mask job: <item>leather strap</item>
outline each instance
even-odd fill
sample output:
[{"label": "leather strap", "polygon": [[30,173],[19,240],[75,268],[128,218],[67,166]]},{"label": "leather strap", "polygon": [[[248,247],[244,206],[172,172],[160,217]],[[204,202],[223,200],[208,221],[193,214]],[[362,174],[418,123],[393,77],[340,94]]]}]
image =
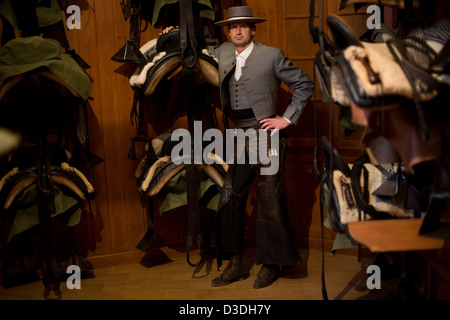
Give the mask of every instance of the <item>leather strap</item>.
[{"label": "leather strap", "polygon": [[133,88],[134,92],[133,101],[132,107],[130,113],[130,123],[133,125],[137,125],[137,135],[140,136],[143,134],[144,127],[145,123],[144,114],[145,104],[142,91],[137,88]]},{"label": "leather strap", "polygon": [[318,41],[318,35],[317,30],[314,26],[315,7],[315,0],[310,0],[310,4],[309,27],[309,31],[311,39],[313,43],[317,43]]},{"label": "leather strap", "polygon": [[[192,138],[194,133],[194,123],[198,110],[198,103],[197,90],[194,80],[194,72],[193,68],[197,61],[197,42],[195,32],[192,5],[192,0],[180,0],[180,43],[182,70],[182,79],[187,103],[188,115],[188,123],[189,131]],[[201,252],[203,249],[203,242],[201,229],[199,200],[200,198],[200,184],[199,173],[194,165],[193,153],[191,156],[191,164],[185,165],[187,182],[188,186],[187,191],[188,225],[186,245],[187,253],[187,261],[190,266],[196,267],[202,263],[203,255],[199,262],[194,264],[190,260],[190,252],[192,248],[192,244],[195,231],[197,229],[197,243]],[[194,55],[193,61],[187,62],[189,50]],[[194,150],[194,142],[191,138],[191,150]]]},{"label": "leather strap", "polygon": [[51,215],[56,211],[55,209],[53,183],[50,174],[50,163],[48,153],[48,147],[46,137],[46,109],[42,100],[42,96],[40,92],[41,86],[39,75],[34,74],[30,76],[30,94],[36,103],[35,107],[39,109],[39,119],[36,120],[41,124],[36,135],[38,135],[39,155],[36,167],[37,174],[36,181],[38,214],[39,220],[39,245],[40,255],[43,260],[42,267],[42,271],[43,275],[42,280],[47,291],[59,289],[59,283],[56,277],[57,267],[55,251],[53,240]]},{"label": "leather strap", "polygon": [[188,230],[186,243],[187,255],[187,261],[190,266],[195,267],[199,266],[203,260],[203,255],[198,263],[192,263],[190,259],[190,252],[192,248],[192,245],[195,232],[196,231],[197,240],[197,244],[200,250],[204,249],[203,248],[203,243],[201,226],[200,219],[200,208],[199,204],[200,194],[200,188],[199,190],[200,183],[199,174],[195,166],[191,164],[185,166],[187,182],[188,182],[189,186],[187,189],[188,215]]},{"label": "leather strap", "polygon": [[325,279],[325,260],[324,253],[325,249],[324,244],[324,225],[323,227],[324,221],[324,204],[325,200],[324,195],[324,185],[326,177],[326,175],[325,174],[322,180],[321,179],[320,188],[320,210],[321,224],[322,250],[321,278],[322,290],[322,294],[323,300],[328,300],[328,296],[326,288]]},{"label": "leather strap", "polygon": [[[324,245],[324,231],[323,227],[324,221],[324,216],[323,205],[325,200],[324,197],[324,186],[326,178],[326,171],[321,177],[320,171],[318,165],[318,147],[317,143],[318,139],[317,130],[317,109],[316,102],[314,102],[314,129],[315,139],[314,162],[314,168],[316,176],[320,181],[320,206],[321,226],[322,248],[322,265],[321,276],[322,294],[323,300],[328,300],[328,296],[326,288],[325,277],[325,268]],[[315,5],[315,0],[310,0],[310,7],[309,28],[311,39],[314,44],[318,42],[321,29],[321,25],[318,27],[314,27]],[[313,71],[314,79],[314,83],[316,83],[316,73],[314,67]],[[316,85],[314,88],[314,96],[316,93]],[[321,7],[323,7],[323,0],[321,0]],[[331,194],[332,190],[329,190],[330,194]],[[321,10],[321,14],[323,13],[322,9]]]},{"label": "leather strap", "polygon": [[[195,33],[194,21],[193,14],[192,4],[192,0],[180,0],[180,41],[181,57],[181,61],[183,68],[193,68],[197,61],[197,41]],[[187,54],[190,50],[194,56],[194,60],[189,63],[187,61]],[[189,43],[192,48],[189,49]]]}]

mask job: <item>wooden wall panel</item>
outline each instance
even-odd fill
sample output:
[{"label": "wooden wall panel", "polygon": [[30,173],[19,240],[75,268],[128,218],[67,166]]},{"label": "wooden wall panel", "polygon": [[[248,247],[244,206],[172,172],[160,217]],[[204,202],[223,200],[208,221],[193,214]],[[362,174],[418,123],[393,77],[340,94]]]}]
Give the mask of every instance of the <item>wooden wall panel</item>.
[{"label": "wooden wall panel", "polygon": [[307,58],[312,59],[315,55],[318,50],[317,45],[312,42],[310,36],[309,37],[308,24],[309,22],[307,18],[291,18],[286,20],[286,28],[287,32],[286,36],[287,40],[286,49],[286,54],[294,60],[301,59],[301,58],[305,59]]},{"label": "wooden wall panel", "polygon": [[124,21],[119,3],[102,1],[90,1],[80,4],[82,8],[82,30],[67,30],[67,34],[72,47],[93,67],[86,71],[93,80],[92,100],[90,104],[92,111],[89,118],[92,152],[105,160],[94,169],[95,177],[94,185],[98,194],[92,205],[94,217],[86,215],[84,221],[77,230],[78,246],[85,250],[88,256],[97,256],[134,251],[136,245],[146,230],[146,217],[141,213],[139,196],[134,175],[136,163],[127,159],[130,137],[134,135],[135,128],[130,125],[129,116],[133,94],[128,82],[127,74],[119,73],[127,70],[120,64],[111,60],[112,55],[122,47],[128,37],[129,23]]}]

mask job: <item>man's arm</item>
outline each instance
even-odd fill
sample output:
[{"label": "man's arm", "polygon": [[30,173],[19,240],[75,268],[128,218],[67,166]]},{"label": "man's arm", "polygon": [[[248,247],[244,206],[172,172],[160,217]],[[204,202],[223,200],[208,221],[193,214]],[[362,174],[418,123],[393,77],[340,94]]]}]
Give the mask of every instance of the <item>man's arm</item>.
[{"label": "man's arm", "polygon": [[290,60],[279,50],[276,57],[274,65],[274,69],[276,76],[290,88],[294,90],[291,102],[287,107],[282,117],[278,115],[274,118],[269,118],[259,121],[262,125],[261,127],[266,130],[273,129],[272,135],[276,134],[276,131],[284,129],[290,125],[294,125],[297,124],[302,113],[313,93],[314,85],[308,76],[300,69],[294,66]]},{"label": "man's arm", "polygon": [[294,90],[291,101],[284,112],[283,117],[290,121],[294,125],[298,123],[300,117],[313,94],[314,84],[305,72],[299,68],[293,65],[291,61],[280,50],[276,59],[274,69],[277,77],[289,87]]}]

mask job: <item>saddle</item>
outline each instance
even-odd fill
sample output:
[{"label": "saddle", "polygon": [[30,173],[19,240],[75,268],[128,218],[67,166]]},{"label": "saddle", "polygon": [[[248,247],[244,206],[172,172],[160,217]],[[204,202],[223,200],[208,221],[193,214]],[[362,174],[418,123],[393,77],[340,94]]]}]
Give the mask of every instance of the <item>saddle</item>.
[{"label": "saddle", "polygon": [[[14,168],[4,175],[0,181],[0,204],[4,210],[8,210],[21,193],[35,183],[39,173],[39,169],[36,165],[40,150],[37,145],[31,145],[20,149],[11,154],[11,159],[10,164]],[[76,168],[69,165],[65,151],[59,145],[49,145],[50,155],[50,166],[51,164],[50,175],[53,183],[71,196],[80,200],[91,200],[95,197],[96,193],[92,185],[83,173]]]},{"label": "saddle", "polygon": [[[173,160],[171,156],[171,151],[174,145],[170,138],[170,134],[164,134],[151,141],[147,147],[154,150],[148,153],[156,156],[143,158],[136,170],[137,186],[143,200],[145,195],[149,202],[149,217],[148,230],[137,246],[139,250],[146,252],[159,247],[159,237],[154,225],[153,208],[153,198],[157,201],[159,212],[161,214],[177,207],[186,205],[192,210],[188,219],[187,258],[188,264],[194,267],[201,263],[203,256],[199,263],[194,264],[190,261],[189,252],[191,247],[194,227],[201,232],[199,209],[200,204],[211,210],[217,210],[217,203],[219,199],[220,191],[223,187],[225,175],[229,166],[218,156],[213,154],[208,154],[211,164],[206,163],[190,165],[190,158]],[[203,249],[203,235],[199,233],[197,237],[199,248]],[[195,198],[189,198],[191,189],[196,189]]]},{"label": "saddle", "polygon": [[[45,286],[45,296],[51,290],[58,294],[59,284],[58,277],[60,273],[55,252],[55,244],[52,233],[52,218],[62,213],[67,213],[70,220],[67,225],[69,229],[78,223],[81,212],[81,201],[94,199],[96,192],[78,164],[84,162],[91,169],[86,109],[91,89],[91,82],[83,69],[71,55],[62,52],[62,47],[58,41],[37,36],[12,39],[0,50],[0,124],[19,134],[20,140],[12,150],[0,159],[7,164],[0,169],[0,202],[1,220],[11,217],[14,227],[32,214],[38,223],[39,239],[39,257],[42,261],[41,270],[43,275],[42,280]],[[24,230],[19,228],[10,231],[11,238]],[[80,261],[72,246],[72,261]],[[8,213],[17,213],[25,210],[29,215],[20,214],[8,215]],[[87,262],[84,266],[92,268]],[[7,245],[6,250],[12,250]]]},{"label": "saddle", "polygon": [[[408,170],[418,163],[440,158],[440,128],[448,124],[436,116],[437,106],[445,101],[445,88],[449,86],[446,80],[448,71],[448,58],[443,57],[450,46],[450,25],[447,20],[440,21],[431,28],[417,28],[403,39],[390,35],[385,42],[375,43],[360,41],[342,18],[335,15],[328,15],[327,21],[338,49],[330,73],[333,98],[341,105],[350,106],[352,111],[352,121],[356,124],[368,127],[369,135],[365,137],[365,143],[370,144],[370,138],[380,135],[387,139],[398,151]],[[399,126],[388,126],[392,118],[400,119]],[[429,36],[433,29],[439,30],[439,38]],[[398,142],[397,136],[402,138],[402,143]],[[409,144],[404,144],[405,138]]]},{"label": "saddle", "polygon": [[[327,23],[333,36],[334,42],[339,50],[330,73],[330,79],[332,84],[333,98],[341,104],[349,106],[351,101],[361,108],[372,110],[388,109],[401,103],[412,101],[416,104],[430,101],[437,97],[439,91],[447,85],[445,80],[443,64],[448,63],[448,58],[443,57],[448,50],[450,36],[446,39],[441,39],[440,45],[431,44],[427,39],[424,30],[418,28],[402,39],[398,37],[391,37],[384,42],[374,43],[361,41],[356,37],[351,29],[341,17],[332,14],[327,17]],[[442,21],[436,24],[450,31],[448,23]],[[439,68],[433,67],[437,65],[441,66]]]},{"label": "saddle", "polygon": [[2,49],[0,55],[0,99],[14,86],[20,82],[25,74],[30,71],[37,72],[51,80],[60,84],[68,90],[73,96],[81,98],[83,101],[87,101],[92,89],[90,79],[77,62],[68,54],[63,52],[62,46],[57,40],[43,38],[39,36],[31,36],[26,38],[17,38],[9,41]]},{"label": "saddle", "polygon": [[375,165],[370,162],[370,157],[366,154],[356,160],[351,164],[345,164],[336,149],[332,147],[326,138],[322,136],[321,141],[322,150],[325,160],[325,174],[323,182],[327,188],[327,192],[324,198],[327,208],[328,215],[332,229],[340,233],[347,233],[346,225],[351,222],[377,219],[410,218],[416,217],[422,209],[419,203],[419,193],[415,186],[409,181],[409,177],[401,172],[401,163],[395,163],[379,165]]},{"label": "saddle", "polygon": [[205,81],[214,86],[219,86],[218,69],[218,60],[211,54],[206,49],[204,37],[199,32],[195,32],[199,50],[190,51],[186,54],[181,51],[179,46],[180,36],[180,29],[173,29],[167,33],[150,41],[140,49],[144,57],[148,58],[147,63],[140,65],[130,78],[130,83],[131,87],[141,89],[145,95],[151,95],[162,80],[174,78],[181,70],[183,62],[189,66],[194,68],[196,80],[200,82]]},{"label": "saddle", "polygon": [[[172,178],[186,168],[184,162],[189,163],[190,158],[182,159],[178,159],[174,163],[171,157],[171,152],[174,145],[170,138],[170,135],[163,135],[152,140],[153,146],[147,146],[153,148],[157,158],[146,158],[142,160],[136,171],[137,180],[137,184],[140,192],[143,192],[150,196],[157,196],[166,185],[170,182]],[[228,165],[217,155],[209,153],[208,157],[211,161],[211,164],[203,163],[195,166],[200,170],[204,172],[208,178],[212,180],[220,190],[223,186],[224,180]]]},{"label": "saddle", "polygon": [[[145,58],[139,48],[139,46],[135,40],[138,27],[139,20],[143,21],[150,24],[155,28],[179,24],[179,18],[172,13],[177,11],[179,5],[185,5],[178,0],[167,2],[168,1],[156,0],[151,1],[147,0],[121,0],[120,2],[125,21],[130,19],[130,40],[127,40],[125,44],[112,58],[112,60],[136,64],[145,63]],[[195,11],[200,18],[214,20],[215,16],[214,8],[217,4],[212,4],[210,0],[201,0],[193,2],[190,9]],[[208,38],[208,42],[216,43],[217,39]],[[210,32],[206,28],[205,32]],[[183,13],[187,11],[183,9]]]},{"label": "saddle", "polygon": [[[444,217],[447,211],[449,189],[442,178],[447,176],[448,150],[447,140],[449,124],[448,118],[442,117],[442,107],[448,100],[449,75],[450,19],[440,20],[428,28],[417,28],[401,38],[392,34],[381,42],[375,43],[360,41],[344,21],[336,15],[329,15],[327,21],[338,49],[330,73],[333,98],[342,105],[350,106],[352,113],[352,121],[366,127],[364,142],[369,145],[380,136],[393,147],[398,154],[406,172],[418,181],[423,180],[422,197],[412,205],[416,212],[426,212],[421,234],[446,238],[450,237]],[[429,180],[423,173],[421,168],[428,165],[436,167]],[[373,157],[379,160],[383,158],[373,149]],[[414,193],[414,189],[408,189]]]},{"label": "saddle", "polygon": [[[111,59],[115,61],[130,62],[136,64],[136,70],[129,80],[130,85],[134,92],[134,98],[130,114],[131,124],[137,124],[137,133],[132,142],[128,158],[137,160],[134,150],[134,142],[138,141],[150,143],[152,139],[146,136],[145,129],[146,98],[154,93],[162,81],[169,81],[177,77],[181,78],[182,89],[187,107],[189,132],[193,134],[194,121],[200,118],[200,111],[201,105],[197,85],[204,84],[219,86],[218,67],[218,61],[208,49],[215,39],[207,38],[195,29],[194,18],[194,12],[201,17],[214,20],[210,0],[193,1],[189,0],[174,1],[174,5],[179,9],[176,23],[166,23],[166,25],[180,25],[180,27],[172,30],[148,42],[139,49],[134,39],[137,28],[138,18],[150,23],[156,23],[159,13],[166,4],[162,1],[156,1],[153,6],[144,1],[136,0],[128,0],[121,3],[125,19],[131,18],[130,40],[124,48],[114,55]],[[185,175],[185,182],[190,186],[185,188],[188,211],[188,238],[186,242],[188,262],[191,266],[189,255],[192,245],[192,240],[194,229],[201,233],[199,205],[199,201],[202,195],[201,184],[205,181],[204,177],[215,177],[213,184],[220,183],[220,174],[212,165],[200,166],[194,165],[187,159],[186,164],[173,162],[168,153],[157,156],[149,146],[146,157],[141,161],[136,172],[138,188],[141,193],[141,205],[144,201],[144,194],[148,199],[163,198],[167,193],[170,183]],[[149,219],[149,230],[137,247],[144,251],[153,248],[155,232],[153,227],[152,210],[150,210]],[[197,234],[198,248],[203,249],[201,235]],[[204,33],[209,37],[209,28],[204,24]],[[150,11],[153,15],[153,19],[148,15]]]},{"label": "saddle", "polygon": [[347,234],[347,230],[346,226],[341,221],[339,206],[337,196],[333,186],[333,172],[337,170],[348,176],[350,175],[350,167],[345,163],[336,149],[332,147],[330,143],[326,137],[321,137],[320,140],[321,149],[324,160],[324,169],[321,175],[321,203],[325,203],[327,209],[328,219],[333,230],[339,233]]}]

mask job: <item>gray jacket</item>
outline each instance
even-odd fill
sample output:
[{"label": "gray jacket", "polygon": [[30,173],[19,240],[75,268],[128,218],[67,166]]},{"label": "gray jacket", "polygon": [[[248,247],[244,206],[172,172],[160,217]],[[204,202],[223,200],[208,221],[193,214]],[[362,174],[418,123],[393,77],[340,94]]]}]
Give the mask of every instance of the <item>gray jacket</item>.
[{"label": "gray jacket", "polygon": [[[242,69],[242,75],[246,92],[249,98],[254,113],[258,121],[273,115],[277,113],[277,108],[278,96],[281,82],[285,83],[288,87],[294,90],[291,101],[284,112],[283,116],[291,121],[292,124],[297,124],[302,113],[313,93],[313,84],[309,77],[300,69],[294,66],[290,60],[286,57],[280,49],[275,48],[264,45],[258,42],[254,42],[254,47],[251,53],[247,59],[245,65]],[[219,63],[220,94],[222,106],[222,110],[226,112],[230,110],[230,104],[228,84],[228,77],[234,73],[235,65],[235,49],[233,43],[227,42],[219,47],[216,53]]]}]

